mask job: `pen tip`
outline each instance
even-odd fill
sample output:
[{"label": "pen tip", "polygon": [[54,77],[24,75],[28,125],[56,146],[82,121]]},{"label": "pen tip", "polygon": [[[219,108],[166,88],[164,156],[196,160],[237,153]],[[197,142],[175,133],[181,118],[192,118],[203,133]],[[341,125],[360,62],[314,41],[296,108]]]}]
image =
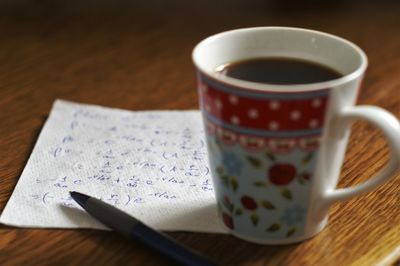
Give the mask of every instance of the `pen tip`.
[{"label": "pen tip", "polygon": [[90,197],[84,194],[78,192],[72,191],[69,192],[71,196],[77,203],[83,207],[86,203],[87,201]]}]

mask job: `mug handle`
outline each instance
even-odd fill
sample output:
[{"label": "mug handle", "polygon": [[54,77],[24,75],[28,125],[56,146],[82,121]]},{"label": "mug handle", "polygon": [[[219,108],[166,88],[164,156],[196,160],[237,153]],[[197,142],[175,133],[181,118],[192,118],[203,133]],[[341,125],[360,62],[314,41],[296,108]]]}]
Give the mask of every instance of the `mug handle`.
[{"label": "mug handle", "polygon": [[355,120],[360,119],[366,120],[380,129],[387,140],[390,152],[389,162],[386,165],[378,174],[361,184],[347,188],[336,189],[331,187],[326,189],[321,196],[321,200],[319,206],[321,208],[317,208],[317,216],[320,218],[324,217],[329,207],[335,202],[344,201],[372,190],[379,186],[397,173],[400,169],[400,123],[392,114],[379,107],[364,105],[366,106],[353,106],[347,107],[339,111],[333,119],[333,123],[336,132],[341,133],[345,132]]}]

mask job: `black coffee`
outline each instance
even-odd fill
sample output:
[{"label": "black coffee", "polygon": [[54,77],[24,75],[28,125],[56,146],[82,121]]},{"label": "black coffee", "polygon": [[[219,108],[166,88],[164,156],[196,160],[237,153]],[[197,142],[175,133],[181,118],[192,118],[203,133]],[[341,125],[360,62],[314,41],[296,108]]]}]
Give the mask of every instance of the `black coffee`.
[{"label": "black coffee", "polygon": [[229,63],[221,66],[216,69],[216,71],[233,78],[248,81],[271,84],[301,84],[314,83],[332,80],[342,76],[339,72],[329,67],[310,61],[291,58],[282,58],[273,57],[269,58],[258,58]]}]

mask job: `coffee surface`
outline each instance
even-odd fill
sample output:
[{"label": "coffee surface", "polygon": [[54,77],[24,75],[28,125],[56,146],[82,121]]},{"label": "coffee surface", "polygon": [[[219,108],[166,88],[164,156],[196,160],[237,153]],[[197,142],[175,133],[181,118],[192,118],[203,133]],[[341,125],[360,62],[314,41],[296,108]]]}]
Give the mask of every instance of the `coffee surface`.
[{"label": "coffee surface", "polygon": [[218,67],[216,71],[224,75],[234,78],[247,81],[270,84],[288,84],[286,85],[316,83],[336,79],[342,76],[339,72],[329,67],[310,61],[292,58],[284,58],[272,57],[270,58],[257,58],[228,63]]}]

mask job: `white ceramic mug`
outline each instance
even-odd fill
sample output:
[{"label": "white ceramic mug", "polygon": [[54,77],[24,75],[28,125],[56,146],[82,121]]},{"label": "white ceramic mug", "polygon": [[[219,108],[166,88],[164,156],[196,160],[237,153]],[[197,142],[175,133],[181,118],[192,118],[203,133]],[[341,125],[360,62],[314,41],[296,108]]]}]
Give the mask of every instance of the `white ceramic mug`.
[{"label": "white ceramic mug", "polygon": [[[400,163],[400,126],[398,120],[391,114],[380,108],[372,106],[355,106],[360,84],[367,65],[367,58],[363,51],[353,43],[333,35],[306,29],[282,27],[260,27],[227,31],[210,37],[200,42],[193,51],[193,60],[197,70],[200,102],[207,134],[209,158],[221,221],[237,237],[253,242],[265,244],[282,244],[296,242],[312,237],[323,229],[327,223],[328,208],[336,202],[346,200],[372,190],[382,184],[397,173]],[[325,65],[338,71],[343,76],[333,80],[318,83],[291,85],[270,85],[235,79],[216,72],[216,68],[227,63],[262,57],[282,57],[302,59]],[[390,158],[384,169],[364,183],[350,188],[336,189],[348,139],[350,126],[357,119],[366,120],[381,130],[389,144]]]}]

